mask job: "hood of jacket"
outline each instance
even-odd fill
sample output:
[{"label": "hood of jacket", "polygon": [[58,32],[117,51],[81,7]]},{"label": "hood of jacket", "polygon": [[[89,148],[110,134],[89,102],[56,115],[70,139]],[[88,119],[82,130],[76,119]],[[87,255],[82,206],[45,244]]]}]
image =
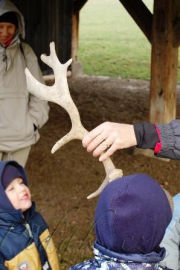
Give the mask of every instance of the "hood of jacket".
[{"label": "hood of jacket", "polygon": [[109,250],[95,242],[93,251],[96,258],[97,259],[98,257],[102,259],[104,260],[102,261],[108,261],[110,260],[117,263],[138,263],[136,264],[145,263],[150,263],[155,265],[156,264],[160,262],[165,256],[165,250],[164,248],[160,248],[156,251],[153,251],[149,253],[145,254],[134,254],[128,253],[130,254],[122,253],[117,253],[113,251]]},{"label": "hood of jacket", "polygon": [[160,248],[158,252],[152,252],[148,254],[133,254],[117,253],[109,250],[103,247],[97,243],[95,243],[93,248],[94,258],[80,263],[70,268],[69,270],[76,270],[80,269],[85,270],[94,270],[92,269],[113,270],[117,269],[120,270],[148,270],[146,269],[153,270],[170,270],[170,269],[162,267],[161,267],[159,263],[164,257],[165,250]]},{"label": "hood of jacket", "polygon": [[28,186],[28,182],[27,179],[26,174],[23,167],[18,164],[17,162],[13,161],[4,161],[0,162],[0,214],[6,212],[22,212],[19,210],[15,210],[13,207],[6,194],[4,188],[2,184],[2,176],[6,166],[9,165],[11,165],[17,168],[23,176],[24,183]]},{"label": "hood of jacket", "polygon": [[25,36],[25,27],[24,18],[22,14],[18,9],[12,2],[8,0],[5,0],[1,2],[0,7],[0,16],[1,16],[6,13],[9,12],[15,12],[17,16],[18,22],[18,28],[17,35],[20,35],[24,40]]}]

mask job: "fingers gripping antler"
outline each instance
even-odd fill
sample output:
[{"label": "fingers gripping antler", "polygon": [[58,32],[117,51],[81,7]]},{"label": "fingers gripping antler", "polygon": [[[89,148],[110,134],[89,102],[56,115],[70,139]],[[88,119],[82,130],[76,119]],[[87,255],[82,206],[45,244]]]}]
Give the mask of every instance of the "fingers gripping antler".
[{"label": "fingers gripping antler", "polygon": [[[67,61],[65,64],[61,64],[58,59],[56,54],[54,41],[50,45],[50,56],[42,55],[41,60],[53,69],[55,77],[55,81],[54,85],[50,87],[40,83],[35,79],[27,68],[26,68],[25,72],[27,81],[27,87],[30,92],[31,93],[41,99],[44,100],[53,102],[61,106],[66,110],[70,117],[72,123],[72,127],[69,133],[62,138],[58,141],[56,143],[51,150],[52,154],[65,144],[70,141],[74,139],[78,139],[82,140],[84,136],[88,131],[83,127],[81,122],[79,113],[70,95],[67,80],[67,67],[71,64],[72,60]],[[106,176],[103,182],[97,191],[96,191],[87,197],[89,199],[99,195],[106,185],[111,181],[118,177],[122,176],[122,169],[116,169],[112,162],[110,158],[107,158],[103,163],[106,172]]]}]

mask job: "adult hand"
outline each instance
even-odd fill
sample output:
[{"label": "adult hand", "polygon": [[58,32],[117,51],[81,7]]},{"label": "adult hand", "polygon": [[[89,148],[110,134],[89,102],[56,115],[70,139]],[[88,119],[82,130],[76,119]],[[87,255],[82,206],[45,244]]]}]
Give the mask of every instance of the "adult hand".
[{"label": "adult hand", "polygon": [[100,156],[99,161],[103,161],[108,157],[112,155],[116,150],[120,149],[127,148],[137,145],[137,143],[133,125],[128,124],[124,124],[109,122],[104,122],[91,131],[86,135],[84,137],[82,143],[85,148],[87,148],[88,153],[93,151],[93,156],[95,157]]}]

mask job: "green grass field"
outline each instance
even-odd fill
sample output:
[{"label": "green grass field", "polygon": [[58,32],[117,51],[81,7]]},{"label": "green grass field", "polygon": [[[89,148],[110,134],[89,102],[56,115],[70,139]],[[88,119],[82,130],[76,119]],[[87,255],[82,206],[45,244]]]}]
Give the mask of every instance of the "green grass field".
[{"label": "green grass field", "polygon": [[[100,75],[120,77],[125,78],[148,79],[150,78],[151,47],[149,42],[130,16],[118,0],[89,0],[81,11],[80,16],[79,50],[78,56],[83,65],[84,73],[91,75]],[[145,4],[152,10],[153,0],[144,0]],[[178,81],[180,81],[180,60],[179,63]]]}]

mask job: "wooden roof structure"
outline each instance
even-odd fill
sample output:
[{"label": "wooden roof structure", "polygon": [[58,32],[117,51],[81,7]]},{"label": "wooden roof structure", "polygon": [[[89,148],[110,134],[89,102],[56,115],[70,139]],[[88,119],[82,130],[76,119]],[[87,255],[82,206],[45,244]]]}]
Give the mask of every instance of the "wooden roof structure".
[{"label": "wooden roof structure", "polygon": [[[142,0],[119,0],[150,42],[152,46],[151,71],[150,92],[150,114],[149,119],[151,123],[160,122],[165,123],[176,118],[176,94],[177,76],[178,54],[178,48],[180,44],[180,0],[154,0],[154,4],[153,15],[145,5]],[[78,45],[79,15],[82,8],[88,0],[46,0],[45,2],[42,0],[13,0],[24,14],[27,24],[27,40],[39,55],[43,52],[48,53],[48,46],[50,41],[54,40],[56,44],[57,52],[59,58],[63,62],[72,57],[75,63],[78,59]]]}]

